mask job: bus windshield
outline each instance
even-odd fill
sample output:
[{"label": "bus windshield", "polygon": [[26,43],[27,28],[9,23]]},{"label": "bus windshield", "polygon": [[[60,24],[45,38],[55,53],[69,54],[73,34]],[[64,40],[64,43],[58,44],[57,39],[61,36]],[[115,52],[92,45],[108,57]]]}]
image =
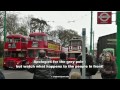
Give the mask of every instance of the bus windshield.
[{"label": "bus windshield", "polygon": [[28,50],[28,56],[30,57],[34,57],[34,50]]},{"label": "bus windshield", "polygon": [[71,46],[80,46],[81,45],[81,41],[76,41],[78,40],[74,41],[71,41]]},{"label": "bus windshield", "polygon": [[75,54],[73,53],[71,53],[67,56],[70,58],[75,58]]},{"label": "bus windshield", "polygon": [[21,52],[11,51],[7,51],[9,52],[5,52],[5,57],[11,57],[16,58],[21,57],[25,57],[26,53],[25,55],[25,52]]},{"label": "bus windshield", "polygon": [[15,38],[13,39],[15,43],[20,42],[20,38]]},{"label": "bus windshield", "polygon": [[30,36],[30,40],[33,40],[42,41],[44,41],[42,40],[47,41],[47,36]]}]

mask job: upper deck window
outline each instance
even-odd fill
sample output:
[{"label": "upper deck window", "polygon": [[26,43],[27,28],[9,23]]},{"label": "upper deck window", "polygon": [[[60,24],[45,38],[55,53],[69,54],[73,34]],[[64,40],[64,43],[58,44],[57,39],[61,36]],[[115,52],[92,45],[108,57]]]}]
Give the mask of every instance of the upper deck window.
[{"label": "upper deck window", "polygon": [[42,37],[44,38],[44,41],[47,41],[47,36]]},{"label": "upper deck window", "polygon": [[76,41],[71,41],[70,45],[71,44],[73,46],[81,46],[82,42],[81,44],[81,41],[75,40]]},{"label": "upper deck window", "polygon": [[47,41],[47,36],[37,36],[34,38],[38,41],[44,41],[42,40]]},{"label": "upper deck window", "polygon": [[36,36],[36,38],[35,39],[39,41],[42,41],[44,39],[43,36]]},{"label": "upper deck window", "polygon": [[12,38],[7,38],[7,42],[11,43],[12,42],[13,42]]},{"label": "upper deck window", "polygon": [[14,41],[15,43],[20,42],[20,38],[14,38]]},{"label": "upper deck window", "polygon": [[34,40],[36,38],[34,36],[30,36],[30,40]]},{"label": "upper deck window", "polygon": [[26,42],[26,41],[23,37],[21,40],[22,42]]}]

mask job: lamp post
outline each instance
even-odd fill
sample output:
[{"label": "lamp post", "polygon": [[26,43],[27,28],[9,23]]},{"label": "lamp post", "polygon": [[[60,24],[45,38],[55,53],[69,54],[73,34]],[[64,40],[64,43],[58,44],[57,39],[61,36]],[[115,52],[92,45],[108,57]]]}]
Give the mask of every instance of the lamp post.
[{"label": "lamp post", "polygon": [[92,29],[92,25],[93,27],[92,23],[93,15],[93,11],[91,11],[91,25],[90,38],[90,54],[92,54],[92,32],[93,34]]}]

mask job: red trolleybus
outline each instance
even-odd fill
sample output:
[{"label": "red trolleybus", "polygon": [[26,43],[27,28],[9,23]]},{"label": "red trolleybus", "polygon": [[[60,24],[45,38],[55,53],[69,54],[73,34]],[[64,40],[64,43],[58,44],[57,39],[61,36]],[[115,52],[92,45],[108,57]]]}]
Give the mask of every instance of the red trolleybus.
[{"label": "red trolleybus", "polygon": [[12,68],[16,68],[16,65],[21,65],[26,63],[27,48],[27,44],[28,38],[27,37],[20,34],[12,34],[14,35],[9,35],[8,34],[7,39],[4,45],[4,60],[3,65],[4,69]]},{"label": "red trolleybus", "polygon": [[68,51],[68,60],[76,60],[77,58],[81,53],[82,47],[81,49],[82,45],[82,39],[81,38],[77,38],[76,37],[72,38],[69,42]]},{"label": "red trolleybus", "polygon": [[59,55],[61,51],[61,49],[60,40],[53,37],[51,37],[48,35],[42,32],[33,32],[35,33],[31,33],[29,36],[30,40],[28,42],[27,48],[28,52],[27,59],[27,64],[31,64],[33,60],[37,57],[38,53],[39,50],[42,49],[46,51],[47,56],[51,58],[51,60],[59,60]]}]

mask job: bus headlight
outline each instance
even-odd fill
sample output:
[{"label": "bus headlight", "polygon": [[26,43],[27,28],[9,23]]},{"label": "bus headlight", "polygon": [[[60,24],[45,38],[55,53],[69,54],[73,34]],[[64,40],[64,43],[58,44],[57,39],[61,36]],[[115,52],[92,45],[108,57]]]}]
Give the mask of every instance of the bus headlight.
[{"label": "bus headlight", "polygon": [[20,62],[17,62],[18,65]]}]

